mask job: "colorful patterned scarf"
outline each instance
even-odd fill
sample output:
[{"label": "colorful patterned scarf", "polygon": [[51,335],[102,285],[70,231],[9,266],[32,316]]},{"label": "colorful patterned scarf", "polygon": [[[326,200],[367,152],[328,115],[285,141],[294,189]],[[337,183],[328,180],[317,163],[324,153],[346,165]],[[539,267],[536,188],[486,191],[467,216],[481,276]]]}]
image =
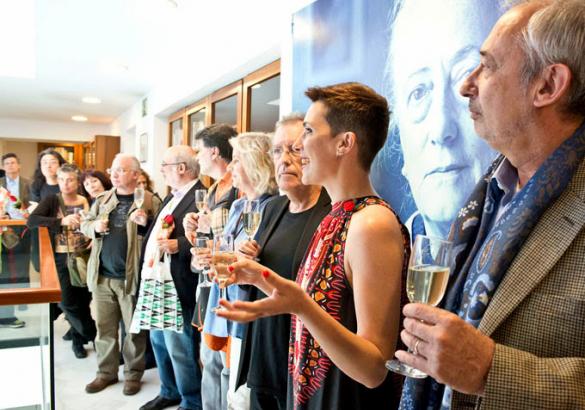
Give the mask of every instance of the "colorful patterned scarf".
[{"label": "colorful patterned scarf", "polygon": [[[497,221],[493,223],[501,198],[492,181],[493,174],[505,157],[500,157],[494,162],[484,177],[477,185],[466,205],[461,210],[451,229],[451,236],[455,246],[456,266],[450,279],[448,291],[443,304],[443,308],[457,314],[473,325],[478,326],[498,286],[515,257],[521,249],[524,242],[548,207],[564,192],[585,155],[585,123],[582,123],[572,136],[560,145],[545,161],[524,187],[514,197],[508,207]],[[430,377],[422,380],[408,379],[404,386],[400,409],[440,409],[445,388]],[[449,408],[449,401],[442,408]]]}]

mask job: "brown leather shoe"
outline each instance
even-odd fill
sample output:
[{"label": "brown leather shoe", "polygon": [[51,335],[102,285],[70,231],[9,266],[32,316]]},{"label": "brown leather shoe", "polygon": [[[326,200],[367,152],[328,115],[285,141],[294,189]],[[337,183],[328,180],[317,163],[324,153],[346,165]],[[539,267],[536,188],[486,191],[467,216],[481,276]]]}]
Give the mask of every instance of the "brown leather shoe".
[{"label": "brown leather shoe", "polygon": [[112,379],[113,380],[108,380],[101,378],[97,377],[93,381],[86,385],[85,390],[88,393],[96,393],[101,391],[110,385],[114,384],[118,382],[118,378]]},{"label": "brown leather shoe", "polygon": [[125,395],[134,395],[139,392],[141,388],[141,384],[140,380],[125,380],[124,384],[123,393]]}]

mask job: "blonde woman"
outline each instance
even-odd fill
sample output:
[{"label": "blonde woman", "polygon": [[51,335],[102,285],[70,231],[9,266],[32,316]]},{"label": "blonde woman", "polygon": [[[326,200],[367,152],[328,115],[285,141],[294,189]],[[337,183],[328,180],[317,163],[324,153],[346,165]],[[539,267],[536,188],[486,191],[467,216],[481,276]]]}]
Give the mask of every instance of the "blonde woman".
[{"label": "blonde woman", "polygon": [[[271,154],[271,137],[264,133],[244,133],[229,140],[233,150],[232,160],[228,168],[232,175],[233,186],[244,195],[234,202],[230,208],[228,221],[224,229],[224,235],[233,235],[236,250],[239,243],[249,239],[244,229],[243,216],[244,205],[246,200],[258,200],[260,212],[277,191],[277,186],[274,175],[274,165]],[[215,398],[210,400],[215,402],[218,407],[222,403],[221,409],[226,407],[222,404],[227,403],[228,385],[235,385],[235,380],[229,384],[230,370],[227,365],[228,340],[231,337],[232,367],[237,364],[243,331],[243,327],[217,317],[213,310],[218,305],[220,292],[218,284],[214,284],[209,298],[204,324],[204,338],[207,345],[202,347],[202,358],[204,362],[202,388],[203,400],[206,401],[205,392],[210,392],[206,386],[214,386]],[[231,286],[227,292],[229,300],[247,300],[247,292],[238,286]],[[205,352],[207,347],[211,348],[212,352]]]}]

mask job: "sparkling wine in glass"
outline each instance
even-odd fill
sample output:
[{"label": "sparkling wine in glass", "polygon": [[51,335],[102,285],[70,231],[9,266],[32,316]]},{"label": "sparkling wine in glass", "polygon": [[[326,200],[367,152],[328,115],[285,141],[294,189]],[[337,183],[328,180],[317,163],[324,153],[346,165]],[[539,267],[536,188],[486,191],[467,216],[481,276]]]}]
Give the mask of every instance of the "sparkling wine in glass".
[{"label": "sparkling wine in glass", "polygon": [[[225,235],[223,236],[218,236],[214,238],[212,251],[211,266],[216,276],[220,290],[220,299],[225,299],[226,283],[231,274],[228,269],[229,266],[237,260],[234,250],[234,243],[232,235]],[[224,309],[219,304],[214,310],[219,310]]]},{"label": "sparkling wine in glass", "polygon": [[142,206],[144,202],[145,191],[143,187],[136,187],[134,191],[134,202],[136,206],[139,210]]},{"label": "sparkling wine in glass", "polygon": [[[79,216],[80,220],[80,224],[86,220],[88,216],[88,212],[82,207],[76,207],[75,209],[75,213]],[[79,232],[81,232],[80,227],[76,230]]]},{"label": "sparkling wine in glass", "polygon": [[[81,222],[81,216],[80,212],[84,211],[83,210],[83,207],[74,207],[72,208],[71,209],[71,213],[80,217],[80,224]],[[77,226],[74,230],[73,228],[67,229],[67,230],[75,232],[81,232],[80,230],[80,226]]]},{"label": "sparkling wine in glass", "polygon": [[247,200],[244,202],[243,213],[243,223],[244,229],[248,237],[250,241],[255,234],[259,226],[261,218],[259,202],[258,200]]},{"label": "sparkling wine in glass", "polygon": [[195,192],[195,202],[199,217],[198,222],[198,226],[196,232],[205,234],[209,234],[211,232],[210,225],[210,220],[208,212],[207,199],[207,190],[203,189],[196,189]]},{"label": "sparkling wine in glass", "polygon": [[224,208],[217,208],[210,212],[210,220],[211,230],[213,233],[214,237],[222,236],[223,232],[228,220],[229,213],[228,209]]},{"label": "sparkling wine in glass", "polygon": [[195,200],[196,206],[199,212],[203,212],[206,210],[207,206],[206,197],[207,199],[207,190],[203,189],[199,189],[195,190]]},{"label": "sparkling wine in glass", "polygon": [[[417,235],[412,250],[408,270],[406,288],[408,298],[411,303],[421,303],[435,306],[441,301],[446,289],[449,277],[453,247],[452,242],[423,235]],[[427,374],[417,369],[402,363],[397,360],[390,360],[386,362],[386,367],[390,370],[408,377],[417,378],[426,378]]]}]

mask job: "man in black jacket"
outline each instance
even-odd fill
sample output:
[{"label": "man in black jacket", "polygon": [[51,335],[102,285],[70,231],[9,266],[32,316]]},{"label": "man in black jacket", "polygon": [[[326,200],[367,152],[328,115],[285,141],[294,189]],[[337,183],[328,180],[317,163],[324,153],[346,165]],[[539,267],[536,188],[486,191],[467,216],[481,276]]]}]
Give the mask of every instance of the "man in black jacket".
[{"label": "man in black jacket", "polygon": [[[246,242],[239,251],[251,257],[257,257],[261,263],[288,279],[295,280],[299,268],[309,244],[318,225],[331,209],[331,201],[325,190],[319,186],[303,185],[300,153],[294,149],[294,142],[302,133],[304,116],[300,114],[292,114],[285,117],[277,123],[273,141],[272,151],[275,165],[275,174],[279,189],[284,195],[271,201],[265,208],[255,241]],[[237,382],[238,386],[247,382],[247,386],[251,389],[250,402],[250,409],[285,409],[287,394],[287,372],[290,326],[290,314],[262,318],[249,324],[243,338]],[[266,297],[258,288],[251,287],[250,300],[257,300]]]},{"label": "man in black jacket", "polygon": [[[161,251],[171,255],[171,273],[181,306],[184,324],[182,334],[169,330],[151,330],[150,336],[158,367],[161,384],[161,389],[159,395],[141,407],[140,410],[156,410],[179,404],[179,409],[189,409],[196,410],[201,408],[201,371],[198,365],[199,335],[190,324],[195,305],[196,276],[190,270],[190,251],[191,245],[186,238],[182,222],[184,216],[189,212],[196,212],[194,190],[205,188],[199,180],[199,167],[194,150],[187,146],[174,146],[167,149],[161,164],[161,171],[167,185],[173,190],[165,199],[155,221],[145,237],[141,265],[144,270],[145,254],[149,255],[157,246]],[[168,239],[159,239],[163,219],[171,214],[174,221],[174,228]]]}]

